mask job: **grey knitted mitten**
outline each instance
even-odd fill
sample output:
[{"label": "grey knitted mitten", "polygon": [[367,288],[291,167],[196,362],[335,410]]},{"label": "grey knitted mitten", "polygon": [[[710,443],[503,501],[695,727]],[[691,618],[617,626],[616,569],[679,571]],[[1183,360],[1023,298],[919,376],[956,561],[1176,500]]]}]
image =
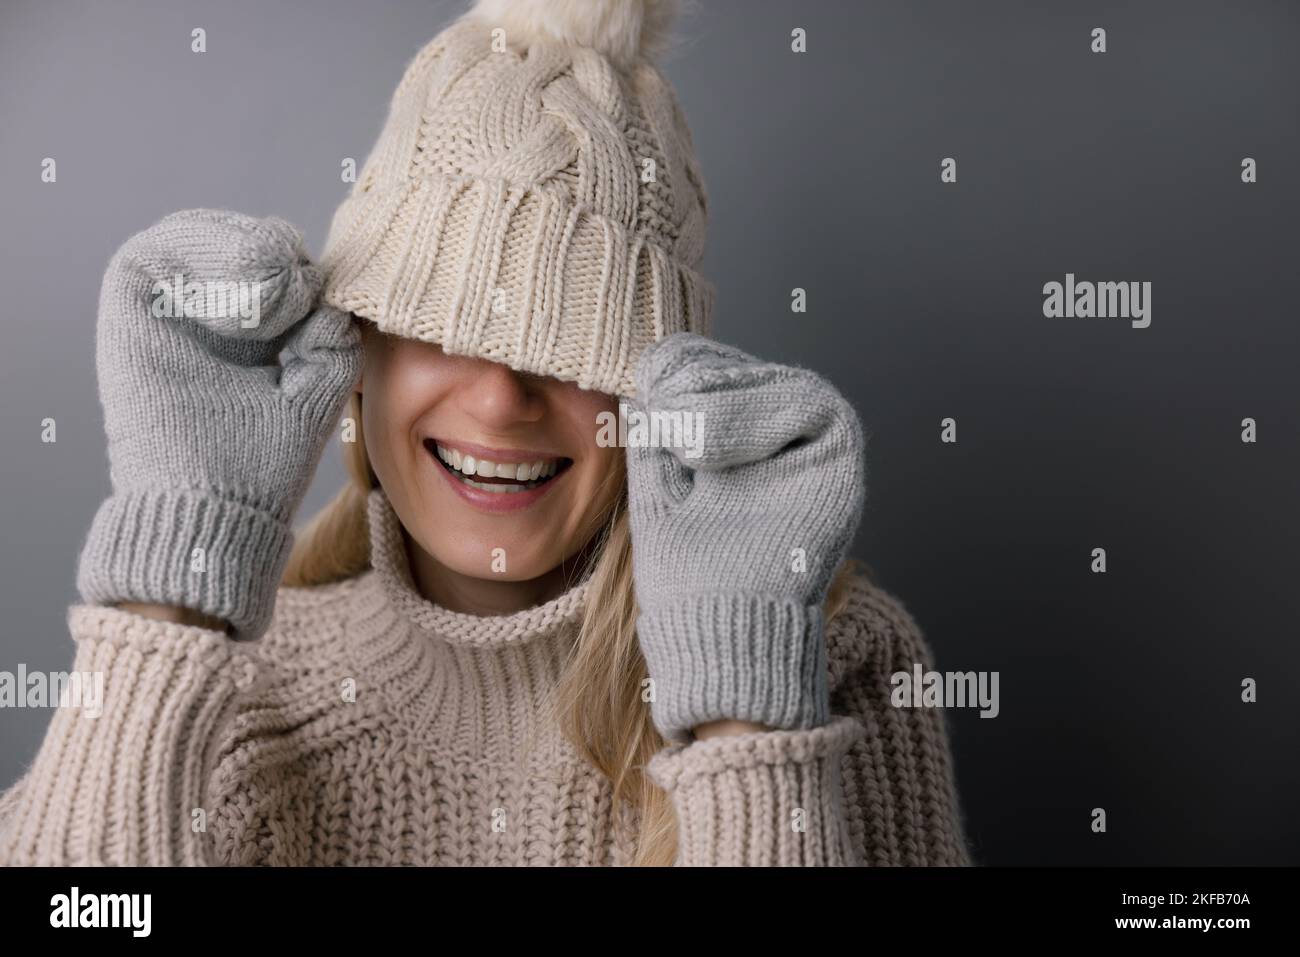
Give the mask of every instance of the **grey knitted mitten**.
[{"label": "grey knitted mitten", "polygon": [[765,362],[739,350],[690,333],[678,333],[648,348],[637,365],[635,411],[644,414],[684,413],[703,431],[698,457],[688,457],[694,448],[632,447],[631,428],[627,452],[638,636],[654,687],[652,715],[657,728],[670,742],[687,743],[693,726],[719,719],[747,720],[783,730],[825,725],[830,719],[822,607],[832,577],[858,526],[865,497],[864,437],[861,424],[851,405],[823,378],[807,370]]},{"label": "grey knitted mitten", "polygon": [[[80,561],[77,586],[87,603],[145,602],[189,608],[231,622],[236,640],[257,639],[269,623],[276,590],[293,540],[290,523],[360,368],[360,338],[351,316],[330,307],[314,308],[322,276],[309,262],[297,229],[277,218],[258,219],[218,210],[190,210],[172,214],[126,242],[110,262],[101,289],[97,335],[97,372],[107,434],[112,494],[95,515]],[[179,277],[188,290],[167,300]]]}]

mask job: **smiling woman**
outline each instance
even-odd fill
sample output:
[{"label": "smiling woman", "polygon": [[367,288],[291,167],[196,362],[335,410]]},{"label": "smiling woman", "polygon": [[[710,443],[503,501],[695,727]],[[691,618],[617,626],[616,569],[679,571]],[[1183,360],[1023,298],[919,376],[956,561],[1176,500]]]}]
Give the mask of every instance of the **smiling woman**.
[{"label": "smiling woman", "polygon": [[[28,775],[0,800],[0,862],[169,864],[942,865],[969,863],[941,713],[891,707],[888,675],[933,661],[907,611],[844,558],[862,514],[866,473],[863,428],[854,409],[825,378],[705,338],[712,296],[698,274],[708,204],[688,131],[672,90],[649,57],[672,9],[656,0],[522,1],[485,3],[447,28],[411,62],[357,188],[336,214],[323,271],[308,261],[300,234],[285,222],[205,209],[175,213],[127,242],[104,275],[97,356],[114,488],[92,525],[78,575],[83,601],[69,613],[79,671],[102,672],[112,693],[92,731],[58,714]],[[265,281],[269,298],[256,328],[214,317],[151,316],[146,290],[178,266],[204,280]],[[345,449],[350,481],[295,539],[290,523],[343,408],[358,427]],[[610,441],[602,426],[631,399],[651,422],[695,423],[692,442]]]},{"label": "smiling woman", "polygon": [[[486,614],[516,611],[560,594],[572,573],[570,562],[608,521],[623,490],[624,463],[620,450],[598,447],[591,424],[598,411],[615,406],[616,399],[555,378],[523,373],[481,358],[449,355],[437,344],[385,334],[364,323],[365,360],[357,393],[368,463],[410,538],[417,581],[425,593],[442,598],[452,610]],[[494,559],[504,554],[506,572],[494,571]],[[519,468],[527,468],[529,481],[518,482]],[[445,448],[451,467],[437,451]],[[510,478],[498,473],[506,465]]]}]

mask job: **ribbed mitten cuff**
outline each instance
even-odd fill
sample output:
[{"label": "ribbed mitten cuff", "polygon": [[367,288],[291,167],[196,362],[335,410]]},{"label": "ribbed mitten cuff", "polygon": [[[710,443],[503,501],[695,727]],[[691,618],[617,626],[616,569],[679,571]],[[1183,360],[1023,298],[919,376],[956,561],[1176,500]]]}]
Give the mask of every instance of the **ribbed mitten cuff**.
[{"label": "ribbed mitten cuff", "polygon": [[749,721],[784,730],[805,729],[825,725],[829,719],[829,694],[821,607],[786,599],[744,594],[701,595],[642,610],[637,623],[638,635],[655,688],[651,714],[660,733],[671,743],[689,743],[691,729],[706,722],[728,719]]},{"label": "ribbed mitten cuff", "polygon": [[236,641],[256,640],[268,627],[279,582],[292,542],[291,526],[261,510],[195,489],[136,490],[108,498],[97,512],[81,556],[77,585],[86,602],[103,605],[125,602],[152,603],[194,610],[230,622]]}]

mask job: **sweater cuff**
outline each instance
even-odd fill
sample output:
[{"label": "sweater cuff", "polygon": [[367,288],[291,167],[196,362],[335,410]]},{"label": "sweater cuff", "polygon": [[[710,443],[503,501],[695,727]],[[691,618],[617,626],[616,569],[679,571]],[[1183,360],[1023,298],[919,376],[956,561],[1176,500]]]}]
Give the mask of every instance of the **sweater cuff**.
[{"label": "sweater cuff", "polygon": [[5,820],[0,840],[0,863],[31,865],[186,865],[211,863],[211,843],[204,829],[193,827],[200,809],[208,815],[207,784],[219,734],[241,694],[255,690],[267,680],[265,664],[248,648],[215,631],[154,620],[115,609],[74,605],[67,619],[78,648],[72,669],[82,682],[81,701],[57,707],[40,749]]},{"label": "sweater cuff", "polygon": [[77,583],[84,601],[103,605],[136,602],[188,608],[231,623],[236,641],[256,640],[265,631],[271,619],[277,587],[292,544],[292,531],[288,523],[250,505],[219,498],[206,489],[139,489],[111,496],[96,513],[81,556]]},{"label": "sweater cuff", "polygon": [[820,727],[829,721],[829,691],[821,606],[763,595],[741,594],[706,594],[643,609],[637,620],[638,636],[654,688],[652,716],[658,730],[670,743],[689,744],[691,729],[705,723],[729,719],[753,722],[783,731]]},{"label": "sweater cuff", "polygon": [[808,730],[752,732],[671,746],[653,756],[646,769],[652,780],[669,794],[677,813],[679,850],[675,866],[858,866],[859,862],[851,840],[845,815],[841,764],[850,748],[865,737],[865,728],[853,717],[834,717],[829,725]]}]

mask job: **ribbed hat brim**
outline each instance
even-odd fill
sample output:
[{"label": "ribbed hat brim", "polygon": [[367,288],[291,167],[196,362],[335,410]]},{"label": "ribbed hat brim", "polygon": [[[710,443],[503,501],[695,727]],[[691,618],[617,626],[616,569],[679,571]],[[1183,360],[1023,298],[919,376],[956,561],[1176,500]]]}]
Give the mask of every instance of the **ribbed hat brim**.
[{"label": "ribbed hat brim", "polygon": [[448,354],[466,354],[504,363],[514,369],[575,382],[581,387],[617,395],[633,396],[635,360],[647,345],[679,330],[707,334],[715,291],[708,281],[641,236],[632,235],[618,223],[572,204],[560,190],[522,189],[499,180],[431,176],[400,186],[354,192],[337,210],[323,262],[327,273],[324,299],[332,305],[371,320],[384,332],[440,344]]}]

